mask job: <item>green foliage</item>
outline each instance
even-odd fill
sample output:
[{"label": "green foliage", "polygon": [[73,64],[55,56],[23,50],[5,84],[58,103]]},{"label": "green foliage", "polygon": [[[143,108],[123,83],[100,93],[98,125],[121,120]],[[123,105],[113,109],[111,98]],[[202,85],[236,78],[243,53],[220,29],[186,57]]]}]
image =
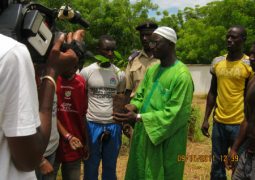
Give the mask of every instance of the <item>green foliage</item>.
[{"label": "green foliage", "polygon": [[104,57],[105,56],[100,55],[96,55],[93,57],[102,63],[109,62],[110,60],[109,59]]},{"label": "green foliage", "polygon": [[116,51],[114,51],[115,56],[120,59],[123,59],[121,55],[119,55],[121,54]]},{"label": "green foliage", "polygon": [[[117,74],[119,71],[123,71],[128,62],[128,60],[124,60],[119,52],[115,51],[114,52],[116,58],[117,56],[117,59],[115,58],[112,63],[115,64],[116,64],[117,67],[120,67],[120,69],[117,73],[116,71]],[[109,62],[111,61],[107,58],[101,55],[95,55],[94,58],[99,61],[100,61],[100,65],[102,63]]]},{"label": "green foliage", "polygon": [[[84,39],[88,50],[92,51],[96,55],[96,49],[99,37],[105,34],[112,36],[115,39],[118,52],[123,55],[121,59],[126,59],[136,50],[142,48],[139,37],[139,32],[135,30],[136,26],[146,20],[155,20],[155,17],[149,18],[148,14],[149,10],[155,10],[158,17],[163,16],[157,23],[161,26],[167,26],[171,27],[176,31],[178,39],[176,46],[176,52],[177,58],[181,60],[185,63],[195,64],[206,63],[210,63],[214,57],[227,53],[225,45],[225,36],[227,31],[231,26],[240,25],[246,27],[248,33],[248,37],[244,47],[244,53],[250,55],[250,49],[255,38],[255,16],[254,12],[255,6],[254,0],[224,0],[211,2],[206,5],[201,7],[197,4],[194,8],[186,7],[183,11],[179,10],[177,14],[170,14],[166,9],[163,12],[157,11],[159,5],[153,4],[151,0],[143,0],[132,3],[128,0],[78,0],[74,1],[68,0],[56,0],[52,1],[48,0],[39,0],[37,1],[51,8],[59,8],[64,3],[72,5],[72,8],[81,12],[83,18],[90,23],[90,27],[86,29],[85,37]],[[74,32],[78,29],[83,28],[79,25],[74,25],[68,22],[67,32],[70,31]],[[58,29],[64,29],[65,24],[60,21],[57,24]]]},{"label": "green foliage", "polygon": [[168,16],[169,14],[170,13],[166,10],[164,10],[163,13],[164,16]]},{"label": "green foliage", "polygon": [[198,114],[198,110],[197,106],[192,105],[191,109],[191,113],[188,119],[188,128],[195,128],[195,124],[197,120],[198,117],[197,112]]},{"label": "green foliage", "polygon": [[[145,0],[134,4],[130,4],[128,0],[116,0],[110,1],[104,0],[106,1],[98,1],[97,7],[89,9],[87,18],[86,19],[90,22],[90,26],[87,31],[89,31],[90,35],[96,40],[91,42],[86,41],[86,34],[85,39],[87,45],[93,49],[91,49],[94,53],[96,49],[96,45],[95,41],[97,41],[101,35],[107,34],[111,36],[115,39],[117,48],[120,53],[123,54],[123,58],[127,58],[132,53],[133,49],[141,49],[138,33],[135,29],[137,24],[148,19],[148,10],[158,8],[149,1],[151,0]],[[88,0],[86,7],[90,7],[94,2]]]},{"label": "green foliage", "polygon": [[194,8],[186,7],[182,14],[184,18],[185,23],[179,23],[183,25],[181,31],[177,31],[178,37],[178,41],[176,47],[177,53],[177,58],[182,60],[183,62],[192,64],[195,63],[210,63],[214,57],[222,55],[227,53],[225,45],[225,36],[229,28],[235,25],[241,25],[246,27],[248,33],[248,37],[246,42],[244,46],[244,51],[248,56],[250,53],[250,49],[255,38],[254,26],[255,24],[254,13],[251,12],[255,8],[255,4],[253,0],[224,0],[220,1],[214,1],[209,3],[205,6],[201,7],[197,6]]},{"label": "green foliage", "polygon": [[114,65],[115,63],[117,67],[120,67],[120,71],[124,71],[124,69],[128,63],[128,60],[127,59],[123,59],[120,53],[116,51],[114,51],[114,53],[117,58],[118,59],[114,59]]},{"label": "green foliage", "polygon": [[[89,28],[85,29],[86,33],[84,39],[88,50],[95,54],[97,53],[96,49],[99,37],[103,35],[107,34],[111,36],[115,39],[116,43],[117,50],[123,55],[123,59],[127,59],[136,49],[142,49],[140,42],[139,36],[139,32],[134,29],[140,23],[144,21],[149,20],[148,14],[149,10],[157,10],[159,6],[154,4],[149,0],[144,0],[131,4],[129,0],[78,0],[74,1],[66,0],[56,0],[52,1],[48,0],[39,0],[37,1],[49,7],[54,8],[59,8],[64,2],[72,5],[72,8],[81,12],[83,18],[90,23]],[[67,32],[70,31],[74,32],[78,29],[83,28],[79,25],[74,25],[68,22]],[[58,25],[59,29],[63,29],[63,22],[62,25]]]},{"label": "green foliage", "polygon": [[201,118],[201,111],[199,106],[197,105],[192,105],[191,109],[191,113],[189,118],[188,121],[188,139],[192,141],[198,142],[201,141],[201,132],[200,128],[201,124],[200,120]]}]

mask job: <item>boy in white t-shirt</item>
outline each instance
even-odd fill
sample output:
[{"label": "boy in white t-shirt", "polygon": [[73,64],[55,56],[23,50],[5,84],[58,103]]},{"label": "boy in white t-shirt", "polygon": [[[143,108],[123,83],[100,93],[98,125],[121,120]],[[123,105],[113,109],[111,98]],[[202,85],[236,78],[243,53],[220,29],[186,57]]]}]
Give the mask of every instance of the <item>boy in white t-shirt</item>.
[{"label": "boy in white t-shirt", "polygon": [[[112,115],[111,117],[113,105],[112,95],[117,93],[117,91],[123,91],[125,86],[125,76],[124,72],[118,72],[120,69],[110,62],[99,63],[94,63],[82,70],[80,74],[85,80],[88,93],[88,108],[86,116],[89,141],[91,152],[90,158],[86,161],[84,161],[84,180],[93,180],[98,178],[98,170],[101,159],[102,159],[102,180],[107,179],[116,180],[116,164],[119,151],[121,144],[121,140],[122,126],[113,123]],[[105,35],[100,37],[97,49],[99,54],[111,60],[113,57],[116,44],[113,38],[107,35]],[[104,137],[102,140],[102,134]]]}]

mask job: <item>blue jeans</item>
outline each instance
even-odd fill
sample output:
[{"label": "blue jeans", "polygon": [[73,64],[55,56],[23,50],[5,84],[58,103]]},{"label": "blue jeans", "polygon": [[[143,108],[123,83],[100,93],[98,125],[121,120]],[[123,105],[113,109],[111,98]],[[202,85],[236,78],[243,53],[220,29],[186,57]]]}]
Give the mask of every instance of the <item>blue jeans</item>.
[{"label": "blue jeans", "polygon": [[[240,127],[240,125],[231,125],[219,123],[215,121],[213,121],[212,138],[212,153],[213,159],[212,157],[211,175],[211,179],[214,180],[227,180],[225,168],[225,164],[224,160],[225,160],[228,153],[228,148],[232,146],[239,133]],[[239,157],[246,148],[247,144],[246,142],[239,150],[238,153]]]},{"label": "blue jeans", "polygon": [[[88,135],[89,139],[89,143],[91,151],[91,154],[88,160],[84,162],[84,180],[98,180],[98,170],[101,159],[102,159],[102,180],[115,180],[117,179],[116,174],[116,167],[117,159],[119,152],[121,144],[122,139],[121,138],[122,130],[122,126],[115,124],[101,124],[90,122],[88,120],[87,125]],[[101,134],[102,132],[110,129],[111,133],[111,138],[107,141],[102,143],[102,144],[98,142],[98,138]]]},{"label": "blue jeans", "polygon": [[62,180],[80,180],[81,168],[81,158],[78,159],[74,161],[64,162],[54,162],[54,176],[52,176],[50,180],[56,180],[57,175],[60,165],[61,164],[62,164],[61,166]]},{"label": "blue jeans", "polygon": [[[40,172],[40,168],[37,168],[35,171],[37,179],[38,180],[48,180],[51,179],[47,176],[42,175],[41,170]],[[44,158],[46,159],[47,159],[47,160],[52,166],[52,168],[55,160],[56,151],[54,152],[50,155]]]}]

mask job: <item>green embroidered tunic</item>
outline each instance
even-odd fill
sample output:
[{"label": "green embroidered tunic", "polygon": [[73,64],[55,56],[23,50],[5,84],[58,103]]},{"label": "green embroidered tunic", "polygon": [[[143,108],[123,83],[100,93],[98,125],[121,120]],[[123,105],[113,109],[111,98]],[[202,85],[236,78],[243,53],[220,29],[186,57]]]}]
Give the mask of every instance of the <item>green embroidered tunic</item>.
[{"label": "green embroidered tunic", "polygon": [[178,155],[186,155],[187,133],[187,121],[190,114],[194,88],[192,78],[188,69],[182,62],[178,61],[173,66],[162,68],[160,63],[153,66],[147,70],[145,77],[134,98],[130,103],[136,105],[139,113],[141,113],[143,122],[135,124],[134,132],[125,179],[130,180],[181,180],[183,176],[184,162],[178,162]]}]

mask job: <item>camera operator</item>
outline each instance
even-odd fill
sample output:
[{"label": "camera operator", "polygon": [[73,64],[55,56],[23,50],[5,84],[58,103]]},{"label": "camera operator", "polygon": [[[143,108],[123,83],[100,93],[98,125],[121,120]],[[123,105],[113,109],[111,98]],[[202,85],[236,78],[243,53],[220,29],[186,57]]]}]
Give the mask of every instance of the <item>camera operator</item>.
[{"label": "camera operator", "polygon": [[[69,69],[78,62],[78,58],[73,50],[68,50],[64,53],[60,52],[60,48],[64,41],[65,37],[61,35],[52,49],[46,63],[45,73],[39,93],[39,104],[35,79],[35,74],[31,58],[26,46],[10,38],[0,34],[0,105],[0,169],[1,179],[5,180],[10,179],[20,179],[24,180],[29,179],[36,179],[34,172],[29,172],[37,168],[48,144],[51,128],[51,121],[53,100],[56,89],[56,84],[59,74]],[[74,33],[72,38],[79,42],[83,42],[84,30],[79,30]]]}]

